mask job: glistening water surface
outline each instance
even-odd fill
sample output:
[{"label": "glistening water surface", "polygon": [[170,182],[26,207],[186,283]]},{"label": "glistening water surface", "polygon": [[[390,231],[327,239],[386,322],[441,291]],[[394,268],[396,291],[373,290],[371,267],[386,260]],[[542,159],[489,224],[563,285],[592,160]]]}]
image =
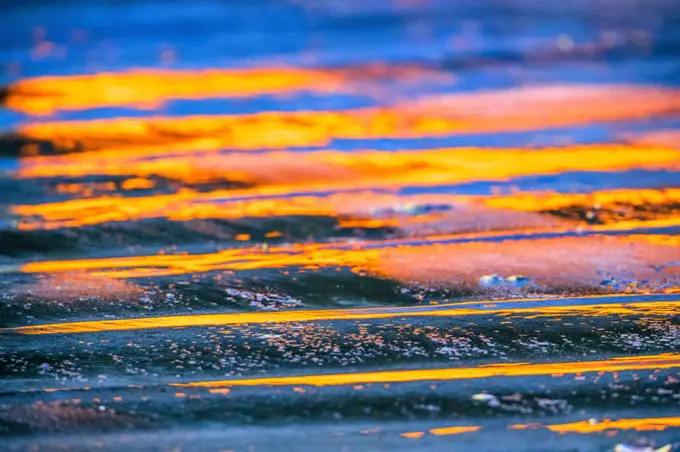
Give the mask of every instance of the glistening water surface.
[{"label": "glistening water surface", "polygon": [[570,451],[665,452],[680,449],[680,4],[671,0],[475,1],[453,0],[279,0],[2,2],[4,25],[0,33],[0,431],[0,450],[255,451]]}]

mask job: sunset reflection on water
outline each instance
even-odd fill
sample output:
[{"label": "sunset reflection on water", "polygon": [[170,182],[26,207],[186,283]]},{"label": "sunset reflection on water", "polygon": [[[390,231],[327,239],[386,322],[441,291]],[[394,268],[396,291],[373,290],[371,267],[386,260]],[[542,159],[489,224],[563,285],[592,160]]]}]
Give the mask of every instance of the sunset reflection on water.
[{"label": "sunset reflection on water", "polygon": [[[8,434],[9,451],[49,448],[56,432],[65,447],[177,449],[267,450],[285,443],[298,450],[384,449],[493,450],[511,442],[516,450],[671,450],[678,431],[680,274],[680,89],[677,74],[680,8],[665,0],[610,2],[600,0],[545,4],[523,0],[466,2],[435,0],[199,2],[188,4],[148,0],[125,4],[65,2],[7,6],[7,37],[0,46],[0,205],[0,287],[4,296],[0,309],[0,436]],[[95,432],[101,446],[87,442]]]}]

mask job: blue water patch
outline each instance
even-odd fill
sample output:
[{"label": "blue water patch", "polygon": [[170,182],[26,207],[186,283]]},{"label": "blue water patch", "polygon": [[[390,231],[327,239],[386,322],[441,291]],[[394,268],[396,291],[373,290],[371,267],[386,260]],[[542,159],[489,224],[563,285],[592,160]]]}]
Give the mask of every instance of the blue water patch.
[{"label": "blue water patch", "polygon": [[579,143],[583,144],[609,142],[613,139],[612,129],[604,125],[589,125],[581,127],[572,127],[531,130],[527,131],[479,134],[462,134],[445,137],[437,137],[398,139],[360,139],[346,140],[340,139],[332,141],[331,148],[349,152],[361,149],[382,150],[386,151],[405,150],[420,150],[452,147],[457,148],[472,147],[495,148],[522,147],[555,147]]},{"label": "blue water patch", "polygon": [[11,172],[15,171],[19,169],[19,159],[13,158],[0,158],[0,175],[4,172]]},{"label": "blue water patch", "polygon": [[232,115],[260,113],[265,111],[280,112],[292,112],[300,110],[300,105],[305,105],[304,111],[314,111],[343,110],[367,107],[373,105],[370,99],[357,95],[334,94],[333,96],[322,96],[308,92],[301,92],[285,96],[277,95],[256,96],[247,98],[215,99],[169,100],[157,109],[140,109],[132,107],[107,107],[76,111],[67,111],[59,112],[50,119],[59,120],[83,120],[104,119],[112,117],[144,118],[161,116],[166,117],[176,117],[194,115]]},{"label": "blue water patch", "polygon": [[500,193],[505,193],[509,194],[518,191],[552,191],[560,193],[586,193],[601,190],[626,189],[663,188],[680,187],[680,172],[669,171],[630,170],[621,172],[578,171],[561,173],[557,175],[542,175],[518,177],[507,181],[498,182],[494,181],[477,181],[468,183],[447,185],[432,187],[408,187],[401,190],[400,194],[405,195],[428,194],[455,194],[488,195]]},{"label": "blue water patch", "polygon": [[6,109],[0,108],[0,135],[11,132],[14,128],[18,127],[21,122],[25,119],[25,116],[19,113]]}]

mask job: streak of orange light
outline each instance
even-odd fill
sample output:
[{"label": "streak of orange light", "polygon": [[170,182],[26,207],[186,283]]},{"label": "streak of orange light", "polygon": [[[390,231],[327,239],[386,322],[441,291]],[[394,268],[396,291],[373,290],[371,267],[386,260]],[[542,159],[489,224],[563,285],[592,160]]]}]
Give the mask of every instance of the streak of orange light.
[{"label": "streak of orange light", "polygon": [[[323,93],[331,93],[350,90],[353,83],[368,79],[393,78],[409,80],[418,79],[426,75],[433,76],[435,71],[421,69],[414,66],[394,66],[375,64],[351,69],[310,69],[286,67],[239,69],[172,70],[164,69],[143,69],[86,75],[58,76],[45,76],[22,80],[9,87],[5,104],[9,108],[28,114],[41,116],[63,111],[110,107],[132,107],[140,109],[158,108],[168,101],[216,98],[239,98],[266,95],[275,95],[308,91]],[[442,78],[443,74],[438,74],[436,78]]]},{"label": "streak of orange light", "polygon": [[[510,425],[507,429],[514,430],[520,430],[544,428],[560,434],[569,433],[577,433],[584,434],[595,433],[610,430],[662,431],[668,428],[675,427],[680,427],[680,417],[661,417],[658,418],[619,419],[615,420],[606,419],[598,422],[597,421],[585,420],[571,423],[561,424],[543,425],[539,423]],[[428,430],[428,433],[436,435],[443,435],[456,434],[481,431],[482,426],[454,426]],[[409,439],[418,439],[423,437],[426,432],[421,431],[419,432],[409,432],[399,435]]]},{"label": "streak of orange light", "polygon": [[[339,111],[265,112],[255,114],[136,118],[120,118],[79,121],[40,122],[21,126],[16,132],[29,139],[51,141],[58,148],[68,151],[78,149],[97,151],[99,159],[120,159],[129,156],[180,154],[227,149],[250,150],[264,148],[327,146],[337,139],[421,138],[461,134],[523,131],[554,127],[633,119],[667,114],[680,109],[680,91],[655,87],[616,85],[550,85],[512,88],[501,90],[432,96],[385,106]],[[39,95],[19,96],[26,106],[13,99],[11,88],[8,103],[18,109],[47,111],[60,107],[55,99]],[[67,108],[70,102],[85,102],[81,107],[96,106],[97,102],[126,102],[126,96],[107,96],[97,92],[95,98],[84,89],[87,103],[72,94],[82,92],[76,88],[60,99]],[[161,95],[155,90],[129,90],[128,96],[139,95],[159,102]],[[197,84],[190,87],[201,92],[215,88]],[[325,80],[326,84],[337,88],[341,82]],[[219,84],[220,89],[234,89],[228,84]],[[74,159],[88,158],[82,155],[73,155]],[[157,90],[169,89],[159,84]],[[244,82],[252,88],[253,81]]]},{"label": "streak of orange light", "polygon": [[453,427],[437,428],[429,430],[429,433],[435,435],[439,436],[444,435],[453,435],[457,434],[475,432],[480,430],[482,426],[455,426]]},{"label": "streak of orange light", "polygon": [[499,377],[538,376],[561,375],[594,372],[615,372],[626,371],[671,369],[680,367],[680,353],[666,353],[654,355],[617,357],[605,360],[540,363],[501,363],[470,367],[384,371],[357,373],[327,374],[209,381],[172,384],[176,387],[190,387],[217,388],[241,386],[281,386],[294,385],[327,386],[381,383],[402,383],[424,381],[443,381]]},{"label": "streak of orange light", "polygon": [[521,307],[522,303],[532,300],[493,301],[495,308],[480,308],[485,302],[474,302],[429,306],[422,306],[410,308],[377,308],[338,310],[298,310],[250,313],[214,314],[193,315],[77,322],[28,326],[6,329],[23,334],[39,335],[46,334],[67,334],[112,331],[124,331],[159,328],[177,328],[215,326],[257,324],[268,324],[340,320],[356,320],[413,317],[446,317],[491,315],[510,318],[517,317],[529,318],[579,316],[584,317],[597,317],[609,315],[622,317],[638,315],[655,316],[666,316],[678,312],[680,301],[674,300],[667,301],[602,303],[598,297],[591,297],[593,302],[589,304],[565,305],[556,305],[546,301],[546,306],[530,307]]},{"label": "streak of orange light", "polygon": [[[215,178],[254,185],[251,189],[219,190],[207,193],[186,189],[173,194],[128,198],[109,196],[35,205],[11,206],[11,213],[26,217],[39,217],[48,227],[66,227],[100,223],[106,221],[122,221],[161,216],[179,219],[193,218],[220,210],[209,202],[260,196],[294,195],[312,191],[318,192],[393,189],[406,186],[433,186],[483,180],[492,181],[537,174],[557,174],[570,171],[621,171],[635,168],[654,169],[680,169],[680,152],[674,149],[659,148],[655,149],[613,145],[595,145],[538,150],[516,149],[481,149],[471,148],[389,152],[367,151],[348,153],[333,151],[297,153],[283,151],[267,153],[266,157],[246,154],[234,155],[226,161],[192,158],[188,161],[169,159],[143,161],[137,166],[124,162],[83,162],[71,167],[41,167],[42,175],[84,175],[90,172],[111,174],[136,173],[141,177],[155,174],[191,181],[209,181]],[[313,199],[304,197],[286,201],[260,201],[252,206],[269,203],[275,212],[277,203],[291,210],[313,215],[329,209]],[[536,209],[530,205],[542,202],[545,209],[548,202],[516,197],[489,201],[490,206],[527,210]],[[670,190],[657,198],[677,197],[677,190]],[[577,195],[564,195],[559,202],[571,202]],[[21,228],[42,227],[39,222],[34,227],[29,220]],[[298,200],[312,207],[302,207],[295,204]],[[554,195],[549,203],[559,198]]]},{"label": "streak of orange light", "polygon": [[490,207],[526,211],[535,211],[555,210],[572,206],[583,206],[601,208],[605,208],[609,205],[623,204],[634,206],[643,206],[673,204],[680,204],[680,189],[676,188],[658,189],[618,189],[579,194],[568,193],[564,194],[548,193],[525,193],[487,198],[483,203]]},{"label": "streak of orange light", "polygon": [[[475,432],[480,430],[483,428],[480,426],[452,426],[454,427],[437,428],[429,430],[428,433],[438,436],[447,435],[453,435],[465,433]],[[418,439],[424,436],[425,432],[408,432],[406,433],[402,433],[400,436],[410,439]]]},{"label": "streak of orange light", "polygon": [[[602,270],[617,277],[622,261],[627,263],[623,276],[653,280],[670,275],[658,271],[656,266],[680,259],[680,248],[672,241],[661,242],[644,235],[623,237],[599,236],[518,239],[490,242],[486,240],[457,243],[445,243],[446,238],[461,238],[453,235],[418,238],[419,244],[413,245],[406,240],[382,241],[373,242],[382,247],[358,246],[354,244],[297,244],[285,247],[227,249],[216,253],[187,255],[159,255],[35,262],[22,265],[19,270],[29,273],[53,273],[83,271],[111,278],[126,278],[176,275],[189,273],[227,270],[231,271],[280,268],[311,265],[318,267],[340,266],[363,269],[378,275],[406,282],[466,284],[489,272],[505,275],[527,275],[540,281],[556,284],[599,284]],[[470,234],[472,240],[482,234]]]},{"label": "streak of orange light", "polygon": [[680,427],[680,417],[661,417],[655,418],[621,419],[615,420],[605,419],[601,421],[597,421],[585,420],[571,423],[547,425],[535,424],[519,424],[508,427],[517,430],[524,429],[544,428],[561,434],[568,433],[575,433],[586,434],[600,432],[607,430],[625,430],[648,431],[662,431],[670,427]]},{"label": "streak of orange light", "polygon": [[[205,193],[183,191],[174,195],[159,195],[149,198],[156,200],[155,207],[149,202],[148,209],[128,210],[117,215],[118,221],[157,218],[166,218],[173,221],[183,221],[195,219],[234,219],[279,216],[325,216],[338,217],[338,227],[393,227],[412,231],[417,224],[427,225],[442,219],[450,232],[461,231],[506,229],[505,230],[558,227],[557,219],[512,213],[519,212],[535,213],[575,206],[586,211],[593,208],[620,210],[618,206],[625,205],[629,215],[645,213],[629,207],[648,206],[649,212],[646,219],[602,218],[610,227],[631,228],[637,222],[642,227],[665,221],[667,216],[674,217],[674,209],[664,212],[662,208],[680,203],[680,189],[648,190],[632,190],[622,189],[584,194],[529,193],[514,195],[482,196],[429,194],[413,195],[368,191],[349,193],[336,193],[325,196],[302,195],[281,198],[229,199],[245,193],[241,190],[230,191],[221,190]],[[14,213],[26,215],[18,226],[22,229],[51,229],[63,227],[78,227],[105,221],[116,221],[114,212],[95,201],[67,201],[43,205],[45,216],[41,205],[11,207]],[[407,211],[409,206],[430,205],[446,205],[454,210],[453,215],[440,212],[413,215]],[[69,209],[68,205],[79,206],[80,210]],[[60,205],[66,207],[62,213],[57,209]],[[474,221],[483,217],[485,222]],[[83,189],[77,184],[76,190]]]}]

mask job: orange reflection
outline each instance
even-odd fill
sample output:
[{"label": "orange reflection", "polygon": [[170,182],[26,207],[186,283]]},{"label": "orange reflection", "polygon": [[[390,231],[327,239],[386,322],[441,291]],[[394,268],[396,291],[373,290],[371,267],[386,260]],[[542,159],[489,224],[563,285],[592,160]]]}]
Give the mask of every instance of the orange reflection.
[{"label": "orange reflection", "polygon": [[[634,227],[675,226],[680,200],[680,189],[648,190],[627,190],[623,189],[581,194],[529,193],[516,195],[484,196],[426,194],[416,195],[403,195],[387,192],[366,191],[347,193],[341,192],[323,196],[302,195],[277,198],[234,199],[240,194],[247,196],[248,190],[221,190],[205,193],[187,190],[173,195],[159,195],[147,198],[154,200],[136,210],[128,209],[124,212],[112,212],[106,208],[108,201],[74,201],[28,206],[15,206],[11,208],[14,213],[26,215],[18,227],[22,229],[51,229],[63,227],[76,227],[108,221],[125,221],[156,218],[165,218],[175,221],[198,219],[234,219],[280,216],[325,216],[338,217],[338,227],[395,227],[412,234],[444,232],[454,232],[554,228],[566,226],[570,223],[561,218],[535,215],[547,211],[555,212],[565,208],[578,208],[584,214],[590,210],[597,212],[598,221],[622,229],[630,229]],[[92,184],[63,184],[58,186],[58,190],[83,196],[92,194]],[[142,179],[132,179],[122,183],[124,189],[141,188],[153,185],[153,181]],[[420,213],[415,212],[419,206],[428,205],[446,206],[449,210]],[[73,212],[75,206],[82,208]]]},{"label": "orange reflection", "polygon": [[610,430],[625,430],[648,431],[662,431],[670,427],[680,427],[680,417],[664,417],[660,418],[622,419],[615,420],[605,419],[601,421],[595,421],[585,420],[572,423],[548,425],[534,424],[525,425],[521,424],[510,426],[509,429],[545,428],[561,434],[568,433],[577,433],[586,434]]},{"label": "orange reflection", "polygon": [[680,246],[680,236],[674,235],[645,235],[639,237],[651,243],[664,245],[671,246]]},{"label": "orange reflection", "polygon": [[595,432],[612,429],[621,430],[654,431],[662,431],[669,427],[680,427],[680,417],[669,417],[665,418],[627,419],[611,420],[607,419],[594,424],[587,421],[583,421],[569,424],[552,425],[546,427],[552,431],[562,433],[572,432],[585,434]]},{"label": "orange reflection", "polygon": [[[110,331],[123,331],[158,328],[172,328],[256,324],[268,324],[317,321],[379,319],[410,317],[446,317],[491,315],[512,318],[563,317],[570,316],[597,317],[610,315],[619,317],[636,315],[659,316],[674,315],[680,307],[680,301],[676,300],[663,301],[598,303],[599,297],[589,297],[594,301],[588,304],[562,305],[563,300],[545,300],[541,306],[523,307],[522,305],[536,300],[527,299],[507,301],[474,302],[403,308],[380,308],[337,310],[301,310],[243,313],[193,315],[94,321],[27,326],[8,329],[23,334],[63,334]],[[487,307],[491,303],[495,307]]]},{"label": "orange reflection", "polygon": [[76,195],[84,197],[90,196],[96,192],[112,191],[116,189],[116,186],[114,182],[101,182],[97,183],[59,183],[55,188],[56,193],[61,194],[65,194]]},{"label": "orange reflection", "polygon": [[[123,278],[174,275],[222,270],[240,270],[271,269],[300,266],[340,266],[360,269],[408,283],[423,283],[441,285],[470,284],[482,275],[493,273],[506,276],[524,275],[551,286],[565,284],[570,287],[578,284],[599,286],[603,275],[620,278],[656,281],[673,276],[657,267],[680,259],[680,248],[674,243],[648,239],[643,234],[624,237],[597,236],[542,238],[532,238],[516,240],[442,243],[445,239],[462,237],[454,235],[421,238],[416,246],[406,240],[368,242],[361,247],[356,244],[301,244],[267,248],[245,248],[227,249],[216,253],[187,255],[158,255],[76,260],[34,262],[21,265],[21,271],[29,273],[50,273],[84,271],[112,278]],[[470,239],[479,238],[479,234],[470,234]]]},{"label": "orange reflection", "polygon": [[[27,217],[36,217],[47,223],[45,227],[65,227],[164,216],[181,219],[201,217],[203,212],[220,210],[209,203],[259,196],[293,195],[308,192],[348,191],[374,189],[392,189],[407,186],[424,187],[478,181],[494,181],[539,174],[557,174],[570,171],[621,171],[635,168],[648,169],[680,169],[680,152],[674,149],[636,147],[613,145],[599,145],[537,150],[469,148],[387,152],[369,151],[350,153],[331,151],[300,153],[281,151],[261,155],[239,154],[227,158],[201,155],[188,158],[145,160],[139,162],[83,160],[72,165],[39,165],[32,168],[44,176],[102,174],[120,175],[134,173],[140,177],[160,175],[192,182],[216,180],[238,182],[255,186],[246,189],[220,190],[207,193],[186,189],[173,194],[141,197],[126,197],[106,196],[93,199],[79,199],[49,204],[12,206],[11,213]],[[283,201],[259,201],[292,206],[289,210],[295,210],[295,200]],[[21,227],[28,228],[42,227],[28,222]],[[300,203],[320,203],[308,197]],[[521,199],[515,205],[530,205],[529,201]],[[310,208],[312,214],[321,207]],[[505,206],[512,206],[512,202],[506,202]]]},{"label": "orange reflection", "polygon": [[[340,177],[373,177],[382,186],[412,185],[416,186],[464,182],[472,180],[502,180],[512,177],[535,174],[553,174],[569,171],[620,171],[634,168],[647,169],[678,169],[680,152],[673,148],[602,144],[573,146],[563,148],[533,149],[447,148],[388,152],[365,150],[350,153],[330,150],[314,152],[271,151],[263,155],[205,153],[165,156],[161,159],[145,159],[136,154],[122,158],[103,158],[88,153],[23,159],[17,177],[76,177],[97,175],[146,177],[154,175],[190,183],[204,183],[213,181],[230,181],[254,184],[289,184],[302,178],[297,185],[318,184],[330,178],[331,189]],[[435,176],[435,182],[426,184],[419,180],[423,176]],[[341,184],[340,187],[357,188],[356,184]],[[394,182],[387,184],[391,177],[396,178]],[[529,171],[535,165],[535,172]]]},{"label": "orange reflection", "polygon": [[[58,183],[55,188],[56,193],[74,195],[81,197],[89,197],[99,193],[114,191],[117,189],[116,183],[111,181],[107,182],[94,182],[72,183]],[[132,178],[120,182],[120,189],[125,191],[143,189],[150,189],[155,187],[155,182],[151,180],[140,178]]]},{"label": "orange reflection", "polygon": [[[590,434],[610,430],[662,431],[668,428],[675,427],[680,427],[680,417],[662,417],[658,418],[622,419],[614,420],[606,419],[602,421],[587,420],[564,424],[543,425],[539,423],[525,424],[518,424],[507,426],[511,430],[520,430],[544,428],[561,434],[570,433]],[[481,430],[483,426],[454,426],[452,427],[438,428],[429,430],[428,433],[435,435],[446,435],[473,432]],[[411,439],[418,439],[424,436],[426,432],[410,432],[401,434],[400,436]]]},{"label": "orange reflection", "polygon": [[580,237],[533,238],[521,240],[485,241],[449,244],[435,244],[419,246],[403,246],[385,249],[376,261],[365,264],[373,273],[405,283],[423,284],[438,287],[454,287],[472,285],[481,275],[496,274],[506,277],[512,275],[523,275],[549,287],[603,287],[600,282],[609,276],[622,281],[647,280],[651,282],[678,281],[671,273],[657,267],[680,259],[680,248],[676,244],[649,241],[642,235],[631,235],[625,237],[592,235]]},{"label": "orange reflection", "polygon": [[[159,195],[147,198],[149,202],[139,206],[136,211],[130,208],[123,212],[112,211],[106,208],[109,198],[88,201],[82,200],[31,206],[14,206],[12,212],[29,216],[20,223],[20,229],[51,229],[63,227],[76,227],[108,221],[119,221],[155,218],[166,218],[173,221],[183,221],[195,219],[228,219],[257,218],[279,216],[324,216],[337,217],[339,227],[396,227],[411,233],[431,229],[437,231],[439,220],[442,229],[451,232],[506,229],[551,227],[556,225],[555,221],[529,213],[494,210],[480,205],[476,197],[468,196],[428,194],[406,196],[388,192],[365,191],[324,195],[305,195],[238,199],[239,193],[247,197],[250,190],[219,190],[207,193],[183,191],[174,195]],[[433,212],[417,212],[418,207],[428,205],[446,206],[449,210]],[[78,205],[80,210],[73,210]]]},{"label": "orange reflection", "polygon": [[155,188],[155,182],[147,179],[141,178],[133,178],[123,181],[121,184],[121,188],[124,190],[149,189]]},{"label": "orange reflection", "polygon": [[[34,123],[20,127],[17,132],[29,139],[48,140],[65,151],[82,150],[99,151],[99,158],[114,158],[132,154],[139,156],[230,149],[250,150],[264,148],[327,146],[335,139],[364,139],[432,137],[469,133],[508,132],[638,118],[664,114],[680,108],[680,90],[637,86],[555,85],[513,88],[502,90],[426,97],[381,108],[374,107],[342,111],[300,112],[266,112],[238,115],[99,119],[88,121]],[[76,88],[82,81],[78,77],[62,83],[75,86],[65,97],[54,98],[37,95],[10,96],[8,101],[13,108],[46,112],[56,108],[69,108],[69,104],[81,104],[78,108],[90,108],[98,103],[133,102],[135,97],[142,96],[149,102],[162,100],[162,93],[177,87],[156,82],[155,89],[131,89],[121,94],[112,95]],[[338,89],[345,82],[336,74],[292,69],[288,76],[264,71],[265,77],[283,84],[290,83],[298,89]],[[214,91],[239,89],[243,83],[252,91],[267,92],[257,79],[239,77],[239,83],[219,83],[217,90],[214,86],[190,83],[187,96],[202,94],[207,97]],[[33,81],[33,89],[38,90],[41,84]],[[83,93],[83,100],[73,93]],[[117,83],[130,83],[123,78]],[[21,83],[15,92],[21,92]],[[310,78],[317,82],[307,83]]]},{"label": "orange reflection", "polygon": [[573,206],[585,206],[600,209],[615,208],[622,205],[629,206],[656,206],[675,205],[680,203],[680,189],[675,188],[659,189],[621,189],[579,194],[535,193],[530,193],[493,197],[485,199],[484,204],[490,207],[533,212],[551,210],[557,210]]},{"label": "orange reflection", "polygon": [[[437,428],[427,431],[431,434],[439,436],[444,435],[451,435],[474,432],[481,430],[483,428],[480,426],[453,426],[455,427]],[[408,432],[400,435],[400,436],[411,439],[418,439],[424,436],[424,432]]]},{"label": "orange reflection", "polygon": [[368,229],[377,228],[399,227],[399,221],[393,218],[374,219],[368,218],[370,219],[340,219],[338,222],[338,228],[364,228]]},{"label": "orange reflection", "polygon": [[437,369],[382,371],[374,372],[314,375],[210,381],[202,381],[172,385],[178,387],[197,387],[214,388],[238,386],[272,386],[295,385],[326,386],[357,384],[415,382],[420,381],[473,379],[477,378],[560,375],[593,372],[607,372],[668,369],[680,367],[680,353],[666,353],[655,355],[615,357],[611,359],[595,361],[541,363],[537,364],[525,363],[506,363],[485,365],[476,367],[441,368]]},{"label": "orange reflection", "polygon": [[439,428],[429,430],[429,433],[435,435],[451,435],[464,433],[475,432],[481,429],[481,426],[457,426],[453,427]]},{"label": "orange reflection", "polygon": [[352,69],[310,69],[286,67],[237,69],[175,70],[153,69],[134,70],[117,73],[103,73],[88,75],[60,76],[47,76],[23,80],[9,87],[5,105],[9,108],[32,115],[48,115],[60,110],[78,110],[108,107],[132,107],[142,109],[158,108],[167,101],[175,99],[183,100],[217,98],[236,98],[304,91],[330,93],[349,90],[351,83],[366,79],[387,78],[414,79],[431,72],[412,66],[394,66],[376,64]]},{"label": "orange reflection", "polygon": [[407,432],[409,433],[404,433],[400,435],[402,436],[409,439],[418,439],[424,436],[425,432]]}]

